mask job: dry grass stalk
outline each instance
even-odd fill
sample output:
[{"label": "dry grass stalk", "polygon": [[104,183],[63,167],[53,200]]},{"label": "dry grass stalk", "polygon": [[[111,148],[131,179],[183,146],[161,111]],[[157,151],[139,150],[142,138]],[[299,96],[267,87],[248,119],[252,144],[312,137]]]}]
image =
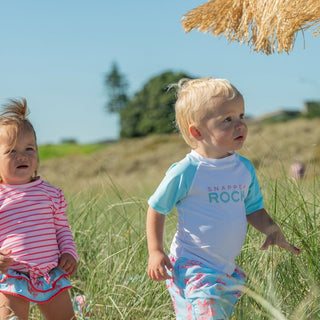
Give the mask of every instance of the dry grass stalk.
[{"label": "dry grass stalk", "polygon": [[320,0],[212,0],[190,11],[183,16],[182,23],[183,27],[186,32],[196,29],[201,32],[211,32],[214,36],[223,35],[231,42],[236,41],[247,44],[257,52],[261,51],[266,54],[288,52],[292,50],[298,31],[302,32],[311,28],[316,28],[312,35],[317,37],[320,33]]}]

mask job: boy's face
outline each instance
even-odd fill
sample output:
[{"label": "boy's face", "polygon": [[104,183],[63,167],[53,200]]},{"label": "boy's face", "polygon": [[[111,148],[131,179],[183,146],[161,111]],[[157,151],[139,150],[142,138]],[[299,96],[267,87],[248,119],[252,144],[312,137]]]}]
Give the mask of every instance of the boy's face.
[{"label": "boy's face", "polygon": [[[205,157],[218,159],[219,158],[223,158],[229,155],[232,151],[241,149],[246,138],[248,130],[244,120],[244,101],[241,95],[230,101],[224,99],[219,105],[214,105],[212,101],[207,102],[212,105],[212,111],[201,123],[197,129],[200,135],[197,139],[198,141],[198,147],[196,150]],[[209,104],[208,108],[210,111],[210,106]]]},{"label": "boy's face", "polygon": [[2,183],[14,185],[22,184],[30,182],[38,166],[38,155],[36,141],[33,132],[29,131],[24,131],[20,133],[15,144],[16,145],[10,145],[11,140],[5,128],[0,128],[0,175]]}]

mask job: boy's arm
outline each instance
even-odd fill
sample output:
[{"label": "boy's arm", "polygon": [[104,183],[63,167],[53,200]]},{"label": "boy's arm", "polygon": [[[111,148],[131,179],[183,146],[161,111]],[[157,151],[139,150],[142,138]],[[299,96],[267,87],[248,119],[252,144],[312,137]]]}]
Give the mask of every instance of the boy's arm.
[{"label": "boy's arm", "polygon": [[267,236],[264,243],[260,249],[263,250],[267,249],[271,245],[276,245],[282,248],[289,250],[295,254],[299,254],[301,251],[286,241],[285,237],[282,232],[278,225],[274,222],[268,214],[265,209],[261,209],[256,211],[251,214],[247,215],[247,219],[248,223]]},{"label": "boy's arm", "polygon": [[148,276],[152,279],[156,281],[162,281],[170,278],[167,272],[166,268],[172,271],[173,268],[167,255],[165,254],[163,246],[163,238],[165,219],[165,215],[159,213],[150,207],[149,206],[147,214],[147,224],[146,222],[147,238],[149,255],[148,270]]}]

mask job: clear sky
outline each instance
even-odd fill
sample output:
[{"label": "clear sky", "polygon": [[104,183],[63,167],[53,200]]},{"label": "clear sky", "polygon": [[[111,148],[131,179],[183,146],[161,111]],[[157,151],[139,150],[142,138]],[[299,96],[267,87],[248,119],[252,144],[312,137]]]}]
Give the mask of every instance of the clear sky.
[{"label": "clear sky", "polygon": [[186,34],[181,27],[181,16],[206,1],[186,0],[163,0],[159,1],[141,0],[57,0],[53,1],[33,0],[26,1],[16,0],[8,1],[0,0],[1,5],[0,18],[0,104],[5,103],[10,98],[26,97],[31,111],[30,117],[36,129],[39,144],[58,143],[63,139],[75,139],[80,143],[89,143],[118,137],[119,128],[117,116],[108,114],[104,110],[107,98],[104,82],[105,75],[110,69],[112,62],[116,62],[121,72],[127,77],[131,94],[139,90],[150,78],[167,70],[182,71],[198,77],[211,76],[229,79],[244,94],[247,114],[256,116],[282,108],[301,109],[304,100],[320,100],[319,60],[320,54],[320,37],[311,38],[311,32],[306,32],[303,38],[300,34],[291,54],[277,54],[269,56],[256,53],[247,46],[229,42],[224,38],[218,38],[196,31]]}]

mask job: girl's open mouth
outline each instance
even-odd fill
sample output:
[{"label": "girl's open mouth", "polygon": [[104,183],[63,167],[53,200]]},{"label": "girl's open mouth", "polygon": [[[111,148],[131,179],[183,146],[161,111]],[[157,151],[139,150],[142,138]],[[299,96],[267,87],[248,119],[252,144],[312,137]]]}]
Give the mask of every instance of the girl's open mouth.
[{"label": "girl's open mouth", "polygon": [[28,165],[20,165],[16,167],[19,169],[29,168],[28,167]]}]

